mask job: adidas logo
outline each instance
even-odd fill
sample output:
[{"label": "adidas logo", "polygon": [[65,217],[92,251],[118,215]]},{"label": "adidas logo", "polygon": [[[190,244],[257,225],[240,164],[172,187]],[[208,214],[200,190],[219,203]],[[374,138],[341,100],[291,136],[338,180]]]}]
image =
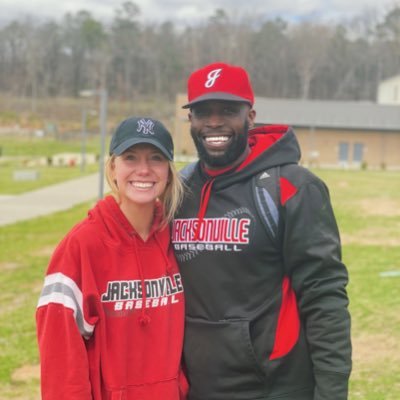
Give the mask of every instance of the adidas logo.
[{"label": "adidas logo", "polygon": [[258,178],[261,179],[265,179],[270,177],[270,176],[267,172],[263,172],[263,174]]}]

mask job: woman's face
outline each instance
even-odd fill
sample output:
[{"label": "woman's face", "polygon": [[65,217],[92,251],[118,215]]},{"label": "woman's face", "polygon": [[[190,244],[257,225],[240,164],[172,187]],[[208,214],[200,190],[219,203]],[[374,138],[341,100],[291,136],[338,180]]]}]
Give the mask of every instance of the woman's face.
[{"label": "woman's face", "polygon": [[119,156],[116,157],[113,164],[113,178],[116,182],[121,200],[121,203],[133,203],[139,205],[153,204],[164,192],[168,182],[169,176],[169,163],[166,157],[154,146],[150,144],[138,144],[131,147]]}]

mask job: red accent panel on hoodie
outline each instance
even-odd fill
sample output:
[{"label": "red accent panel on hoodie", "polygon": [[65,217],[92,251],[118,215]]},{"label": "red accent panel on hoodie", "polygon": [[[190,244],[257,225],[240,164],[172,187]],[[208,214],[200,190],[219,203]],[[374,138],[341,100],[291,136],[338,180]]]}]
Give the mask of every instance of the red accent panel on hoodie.
[{"label": "red accent panel on hoodie", "polygon": [[298,190],[290,181],[283,177],[280,177],[281,204],[283,205],[291,198],[296,194]]},{"label": "red accent panel on hoodie", "polygon": [[287,130],[287,129],[280,131],[282,127],[278,126],[276,131],[275,129],[270,131],[266,127],[258,128],[249,131],[249,138],[248,140],[251,151],[247,158],[243,162],[236,170],[241,170],[249,164],[254,160],[267,149],[281,138]]},{"label": "red accent panel on hoodie", "polygon": [[289,128],[289,125],[267,125],[265,126],[259,126],[254,128],[249,131],[249,136],[253,136],[253,135],[261,133],[262,134],[279,134],[284,135],[282,134],[286,133]]},{"label": "red accent panel on hoodie", "polygon": [[273,350],[268,360],[273,360],[284,356],[289,353],[296,343],[297,343],[299,335],[300,324],[298,312],[296,296],[291,286],[289,278],[285,276],[282,286],[282,302],[279,314]]}]

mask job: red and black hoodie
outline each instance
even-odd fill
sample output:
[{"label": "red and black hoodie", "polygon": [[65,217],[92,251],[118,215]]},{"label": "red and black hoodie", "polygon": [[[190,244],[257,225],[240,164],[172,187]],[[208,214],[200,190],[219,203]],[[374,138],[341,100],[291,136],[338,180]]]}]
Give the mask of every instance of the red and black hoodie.
[{"label": "red and black hoodie", "polygon": [[[212,176],[198,163],[187,181],[190,190],[173,224],[172,238],[186,293],[186,322],[184,357],[190,384],[189,400],[246,400],[265,399],[294,400],[346,400],[351,364],[350,321],[346,288],[348,277],[346,268],[342,262],[340,239],[327,188],[323,182],[309,171],[298,165],[300,154],[298,143],[292,130],[285,126],[258,127],[249,132],[251,152],[247,159],[235,170]],[[253,193],[254,180],[265,170],[280,165],[280,179],[281,227],[279,245],[271,239],[259,218]]]}]

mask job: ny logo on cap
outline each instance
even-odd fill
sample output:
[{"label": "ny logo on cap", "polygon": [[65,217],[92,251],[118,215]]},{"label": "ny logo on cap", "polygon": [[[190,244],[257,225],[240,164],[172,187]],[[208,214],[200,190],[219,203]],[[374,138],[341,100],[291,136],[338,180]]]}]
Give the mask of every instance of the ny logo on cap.
[{"label": "ny logo on cap", "polygon": [[213,86],[214,85],[216,80],[220,77],[222,69],[223,68],[217,68],[219,69],[215,69],[209,72],[207,76],[208,80],[205,83],[205,87],[209,88]]},{"label": "ny logo on cap", "polygon": [[149,134],[153,135],[155,134],[153,130],[154,129],[154,125],[153,121],[144,119],[143,118],[138,121],[137,132],[141,132],[146,135]]}]

